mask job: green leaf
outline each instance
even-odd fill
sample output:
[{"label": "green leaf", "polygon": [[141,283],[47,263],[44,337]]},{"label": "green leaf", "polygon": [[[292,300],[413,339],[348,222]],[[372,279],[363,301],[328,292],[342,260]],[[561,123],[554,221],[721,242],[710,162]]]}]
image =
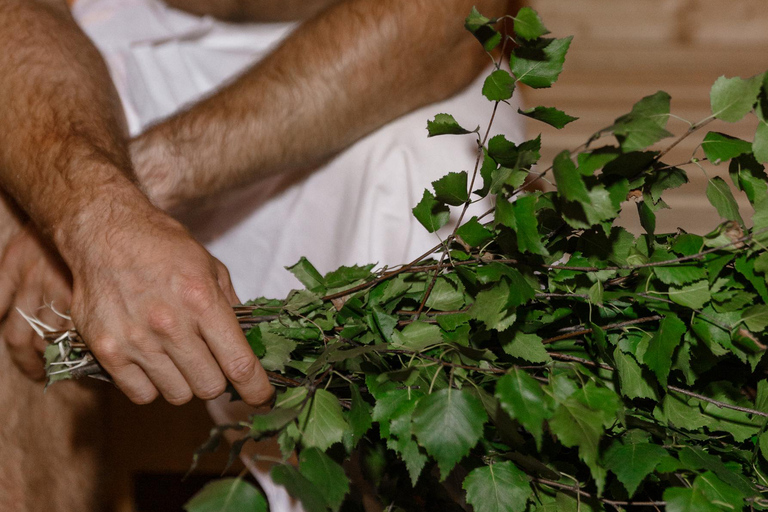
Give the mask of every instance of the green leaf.
[{"label": "green leaf", "polygon": [[561,129],[568,124],[578,119],[578,117],[571,116],[555,108],[549,107],[537,106],[537,107],[524,111],[518,108],[518,113],[525,116],[545,123],[558,129]]},{"label": "green leaf", "polygon": [[755,159],[762,164],[768,162],[768,119],[767,119],[761,115],[759,118],[759,122],[757,127],[752,145],[752,149]]},{"label": "green leaf", "polygon": [[414,351],[419,352],[431,346],[438,344],[443,343],[440,327],[434,324],[430,324],[420,321],[416,321],[406,326],[402,331],[394,331],[392,338],[392,344],[397,347],[402,347]]},{"label": "green leaf", "polygon": [[482,94],[490,101],[504,101],[511,98],[515,89],[515,79],[506,71],[502,69],[496,69],[485,80],[482,90]]},{"label": "green leaf", "polygon": [[698,310],[711,300],[708,280],[703,280],[681,287],[670,287],[668,294],[669,299],[678,304],[693,309]]},{"label": "green leaf", "polygon": [[493,176],[498,166],[497,162],[489,155],[487,148],[483,148],[483,158],[479,173],[483,180],[483,187],[472,192],[482,197],[486,197],[490,190],[490,187],[493,180]]},{"label": "green leaf", "polygon": [[668,487],[663,494],[663,499],[667,504],[665,510],[668,512],[719,512],[723,510],[710,502],[706,495],[698,488],[694,487],[690,488]]},{"label": "green leaf", "polygon": [[703,415],[699,406],[700,402],[694,399],[688,399],[677,395],[667,394],[663,400],[662,405],[661,414],[665,422],[678,428],[683,428],[689,430],[696,430],[709,424],[709,418]]},{"label": "green leaf", "polygon": [[484,408],[478,399],[464,391],[449,388],[435,392],[420,399],[413,414],[413,432],[417,440],[437,462],[441,473],[441,478],[445,479],[450,471],[477,443],[482,436],[483,426],[488,419]]},{"label": "green leaf", "polygon": [[744,505],[743,500],[744,496],[738,491],[721,480],[712,472],[707,472],[698,476],[694,482],[694,488],[698,488],[708,498],[711,503],[716,504],[721,507],[721,509],[737,511],[742,510]]},{"label": "green leaf", "polygon": [[462,171],[458,173],[452,171],[438,180],[432,182],[437,200],[444,203],[455,206],[463,205],[469,198],[467,180],[467,171]]},{"label": "green leaf", "polygon": [[[621,202],[629,191],[628,183],[625,179],[613,185],[613,190],[609,191],[600,185],[594,186],[589,192],[589,201],[580,205],[586,217],[586,224],[578,227],[591,227],[605,221],[610,223],[604,227],[604,232],[609,233],[612,222],[619,213]],[[570,219],[566,217],[565,220],[573,226],[581,224],[581,220]]]},{"label": "green leaf", "polygon": [[673,285],[682,285],[687,284],[707,278],[707,271],[699,266],[691,264],[679,263],[674,263],[669,266],[656,266],[652,267],[653,272],[663,283]]},{"label": "green leaf", "polygon": [[458,236],[471,247],[480,247],[493,238],[493,233],[478,222],[477,217],[473,216],[472,218],[464,223],[458,228],[457,233]]},{"label": "green leaf", "polygon": [[491,25],[497,20],[487,18],[479,13],[475,7],[473,7],[471,13],[465,20],[465,28],[475,36],[477,40],[481,43],[486,51],[489,52],[495,48],[500,43],[502,38],[501,34],[494,29]]},{"label": "green leaf", "polygon": [[[603,168],[613,161],[622,158],[622,156],[616,148],[608,146],[598,148],[589,152],[579,153],[577,157],[579,172],[585,176],[592,176],[599,169]],[[623,155],[625,159],[629,155]],[[624,168],[623,164],[621,167]]]},{"label": "green leaf", "polygon": [[[435,284],[425,305],[429,308],[441,311],[453,311],[461,308],[465,303],[463,288],[460,283],[443,276],[439,276],[435,281]],[[438,317],[438,321],[443,317]]]},{"label": "green leaf", "polygon": [[394,448],[400,456],[405,464],[411,481],[412,486],[416,486],[421,473],[429,458],[420,449],[417,443],[410,436],[407,438],[401,438],[396,441]]},{"label": "green leaf", "polygon": [[656,393],[646,377],[644,376],[641,368],[632,355],[623,353],[619,348],[616,348],[613,354],[616,367],[618,373],[621,393],[628,398],[646,398],[657,399]]},{"label": "green leaf", "polygon": [[646,148],[665,138],[673,135],[665,129],[669,117],[670,107],[670,96],[662,90],[656,93],[645,97],[634,105],[631,112],[616,119],[613,125],[603,130],[613,133],[619,142],[623,151],[628,152],[638,151]]},{"label": "green leaf", "polygon": [[261,365],[265,370],[272,371],[283,371],[285,365],[290,359],[291,352],[296,348],[296,342],[290,339],[269,331],[265,324],[260,324],[261,334],[261,341],[265,350],[265,355],[260,360]]},{"label": "green leaf", "polygon": [[492,172],[490,187],[490,193],[495,194],[499,194],[507,188],[514,190],[518,189],[523,184],[528,173],[521,169],[502,166]]},{"label": "green leaf", "polygon": [[538,13],[529,7],[521,7],[514,19],[514,31],[517,36],[530,41],[538,38],[549,33],[538,14]]},{"label": "green leaf", "polygon": [[721,480],[740,492],[743,495],[754,495],[755,491],[751,482],[743,475],[733,470],[733,466],[724,464],[720,457],[706,453],[705,451],[697,447],[686,447],[679,451],[679,459],[688,469],[697,470],[703,469],[712,472]]},{"label": "green leaf", "polygon": [[460,126],[453,116],[449,114],[442,113],[440,114],[436,114],[434,120],[427,122],[428,137],[443,135],[462,135],[472,133],[474,133]]},{"label": "green leaf", "polygon": [[524,195],[511,203],[502,197],[497,197],[497,215],[496,219],[516,232],[518,248],[523,253],[527,252],[544,256],[550,255],[542,242],[542,238],[538,230],[538,221],[536,215],[536,203],[538,199],[536,195]]},{"label": "green leaf", "polygon": [[358,385],[350,385],[351,391],[351,407],[348,416],[348,421],[352,431],[353,446],[359,442],[372,426],[371,407],[362,397]]},{"label": "green leaf", "polygon": [[209,483],[184,505],[184,511],[189,512],[239,512],[243,511],[254,512],[267,512],[268,508],[266,499],[260,491],[253,485],[240,478],[227,478],[218,480]]},{"label": "green leaf", "polygon": [[765,460],[768,460],[768,432],[764,432],[759,436],[758,443],[760,453]]},{"label": "green leaf", "polygon": [[741,320],[746,324],[750,331],[757,333],[763,332],[767,326],[768,328],[768,305],[762,304],[757,304],[746,309],[742,313]]},{"label": "green leaf", "polygon": [[766,288],[766,281],[763,277],[755,275],[754,271],[755,259],[749,259],[748,255],[741,255],[734,261],[734,268],[749,281],[758,293],[764,302],[768,302],[768,288]]},{"label": "green leaf", "polygon": [[762,412],[768,413],[768,380],[763,379],[758,382],[757,387],[757,394],[755,400],[755,408]]},{"label": "green leaf", "polygon": [[677,188],[688,182],[687,174],[682,169],[676,168],[670,168],[656,171],[646,179],[646,188],[649,192],[654,203],[658,203],[661,199],[663,192],[670,189]]},{"label": "green leaf", "polygon": [[730,79],[723,76],[719,77],[712,86],[710,93],[710,99],[713,116],[724,121],[733,122],[738,121],[751,111],[757,99],[763,77],[759,75],[746,80],[736,77]]},{"label": "green leaf", "polygon": [[527,334],[517,331],[512,340],[506,343],[502,347],[505,353],[509,354],[510,356],[520,358],[533,363],[546,363],[552,361],[544,346],[541,342],[542,338],[535,334]]},{"label": "green leaf", "polygon": [[706,190],[706,194],[709,201],[716,209],[720,216],[728,220],[736,221],[743,226],[744,222],[739,212],[738,205],[730,189],[725,181],[719,177],[715,177],[710,179]]},{"label": "green leaf", "polygon": [[562,70],[566,54],[571,42],[572,36],[560,39],[543,40],[547,45],[543,48],[517,47],[510,58],[510,67],[517,80],[533,88],[543,88],[550,87],[557,79]]},{"label": "green leaf", "polygon": [[687,330],[686,324],[673,314],[669,314],[661,320],[658,331],[651,339],[648,349],[643,356],[643,363],[647,365],[656,375],[660,383],[666,387],[667,383],[667,379],[672,363],[672,356],[675,350],[680,343],[682,336]]},{"label": "green leaf", "polygon": [[655,468],[662,459],[668,455],[667,451],[659,445],[650,443],[640,443],[636,444],[616,445],[606,454],[605,465],[607,469],[614,473],[627,490],[629,497],[633,496],[639,485]]},{"label": "green leaf", "polygon": [[603,285],[601,281],[597,281],[588,289],[588,299],[591,304],[599,305],[603,306],[604,289]]},{"label": "green leaf", "polygon": [[299,418],[299,427],[302,432],[302,443],[306,448],[315,447],[324,451],[334,444],[342,441],[344,433],[349,427],[344,417],[338,400],[335,395],[323,389],[317,389],[313,397],[305,407]]},{"label": "green leaf", "polygon": [[605,471],[599,461],[599,443],[604,431],[603,420],[603,413],[592,409],[572,395],[560,404],[553,416],[549,421],[550,430],[556,435],[562,444],[568,447],[578,447],[580,457],[588,466],[600,489],[605,478]]},{"label": "green leaf", "polygon": [[285,267],[290,272],[310,291],[321,291],[325,289],[325,284],[321,274],[316,269],[305,257],[301,257],[299,261],[295,264],[293,266]]},{"label": "green leaf", "polygon": [[707,158],[711,163],[716,164],[730,160],[742,154],[752,151],[752,144],[746,141],[724,134],[716,132],[709,132],[705,137],[701,144],[703,150]]},{"label": "green leaf", "polygon": [[[256,356],[259,358],[263,357],[265,353],[265,349],[264,345],[262,341],[261,329],[259,325],[257,325],[248,330],[246,334],[246,338],[248,342],[250,347]],[[58,353],[58,348],[54,347],[56,349],[56,353]]]},{"label": "green leaf", "polygon": [[490,329],[496,329],[502,331],[511,325],[515,318],[514,310],[508,309],[508,303],[510,295],[510,290],[509,286],[505,280],[501,280],[492,287],[478,292],[475,301],[468,313],[474,318],[481,321]]},{"label": "green leaf", "polygon": [[655,233],[656,225],[656,216],[652,208],[648,204],[648,202],[643,200],[637,203],[637,207],[640,223],[645,232],[652,235]]},{"label": "green leaf", "polygon": [[297,418],[299,414],[299,408],[281,407],[276,407],[264,414],[253,414],[250,419],[251,421],[251,428],[250,435],[257,437],[261,436],[266,433],[279,431],[286,425]]},{"label": "green leaf", "polygon": [[515,466],[511,461],[506,461],[487,466],[479,467],[471,471],[464,480],[462,487],[467,491],[467,501],[472,507],[475,512],[524,512],[527,508],[527,501],[533,492],[526,474]]},{"label": "green leaf", "polygon": [[285,464],[277,464],[271,470],[270,475],[275,484],[285,487],[290,496],[300,501],[305,512],[327,512],[327,508],[320,489],[306,478],[300,471],[292,466]]},{"label": "green leaf", "polygon": [[302,450],[299,460],[299,472],[317,488],[318,492],[328,507],[335,512],[339,510],[346,496],[350,490],[349,481],[342,467],[324,453],[316,448]]},{"label": "green leaf", "polygon": [[361,281],[373,277],[371,270],[374,265],[366,265],[362,266],[355,265],[351,266],[342,266],[335,270],[327,273],[324,278],[326,286],[329,290],[338,290],[350,285],[356,284]]},{"label": "green leaf", "polygon": [[444,203],[437,201],[433,195],[427,190],[425,190],[422,198],[418,205],[411,210],[418,221],[431,233],[436,231],[446,224],[450,217],[450,209]]},{"label": "green leaf", "polygon": [[[720,431],[729,433],[738,444],[753,436],[759,431],[763,418],[757,417],[750,418],[747,413],[727,408],[721,408],[711,403],[704,403],[702,409],[711,419],[708,427],[710,431]],[[740,407],[749,407],[753,405],[741,395],[738,388],[729,382],[720,381],[709,385],[703,394],[715,400]],[[729,482],[722,474],[717,473],[722,479]]]},{"label": "green leaf", "polygon": [[488,153],[490,157],[500,165],[512,168],[516,166],[519,156],[519,151],[517,145],[511,141],[509,141],[504,135],[500,134],[491,138],[488,142]]},{"label": "green leaf", "polygon": [[553,162],[553,171],[556,182],[558,193],[564,198],[569,201],[575,201],[583,203],[591,203],[591,198],[581,175],[570,157],[569,151],[565,150],[556,156]]},{"label": "green leaf", "polygon": [[540,384],[523,370],[513,368],[497,381],[495,395],[504,411],[512,418],[518,420],[533,436],[540,449],[543,431],[543,421],[552,417],[554,405],[552,398],[543,391]]}]

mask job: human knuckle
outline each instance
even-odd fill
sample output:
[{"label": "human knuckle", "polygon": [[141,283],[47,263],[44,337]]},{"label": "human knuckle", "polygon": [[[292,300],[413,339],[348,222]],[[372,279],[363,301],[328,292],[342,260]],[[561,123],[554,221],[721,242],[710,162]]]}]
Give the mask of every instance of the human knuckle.
[{"label": "human knuckle", "polygon": [[151,389],[145,389],[141,390],[138,390],[133,393],[129,395],[129,399],[134,403],[138,405],[144,405],[148,404],[152,402],[157,398],[158,394],[157,390]]},{"label": "human knuckle", "polygon": [[204,310],[211,306],[214,302],[216,298],[215,289],[207,279],[199,277],[187,278],[183,279],[180,288],[182,299],[187,305],[199,310]]},{"label": "human knuckle", "polygon": [[175,392],[166,396],[166,401],[172,405],[177,405],[175,406],[183,405],[189,402],[194,396],[190,390],[182,391]]},{"label": "human knuckle", "polygon": [[245,354],[231,360],[224,365],[223,370],[230,379],[236,382],[246,382],[255,376],[257,363],[255,356]]},{"label": "human knuckle", "polygon": [[122,364],[124,357],[124,345],[114,338],[108,337],[102,337],[90,343],[92,350],[102,364],[109,366],[118,366]]},{"label": "human knuckle", "polygon": [[150,309],[147,315],[147,324],[152,331],[158,333],[172,333],[178,330],[180,322],[177,313],[172,308],[165,306],[157,306]]},{"label": "human knuckle", "polygon": [[223,377],[221,377],[202,384],[196,394],[201,400],[212,400],[222,395],[226,389],[226,381]]}]

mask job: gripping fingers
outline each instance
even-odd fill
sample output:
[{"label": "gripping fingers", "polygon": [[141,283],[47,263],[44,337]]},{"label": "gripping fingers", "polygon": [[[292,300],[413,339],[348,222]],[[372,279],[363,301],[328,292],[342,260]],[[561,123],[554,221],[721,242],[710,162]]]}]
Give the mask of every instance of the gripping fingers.
[{"label": "gripping fingers", "polygon": [[200,330],[210,349],[228,380],[233,384],[244,401],[250,405],[260,405],[271,399],[274,389],[269,382],[267,375],[248,344],[237,320],[222,296],[222,308],[212,308],[205,317],[201,319]]},{"label": "gripping fingers", "polygon": [[152,402],[159,394],[158,390],[140,366],[126,359],[123,346],[118,342],[109,338],[95,338],[99,340],[90,343],[91,350],[104,369],[112,376],[118,388],[133,402],[140,405]]},{"label": "gripping fingers", "polygon": [[166,401],[173,405],[181,405],[187,403],[193,398],[193,393],[189,385],[185,379],[169,357],[165,355],[155,354],[153,357],[140,365],[148,377]]},{"label": "gripping fingers", "polygon": [[213,356],[203,340],[198,335],[190,335],[183,346],[177,345],[180,349],[167,352],[170,358],[186,380],[195,396],[204,400],[211,400],[223,394],[226,388],[226,380]]}]

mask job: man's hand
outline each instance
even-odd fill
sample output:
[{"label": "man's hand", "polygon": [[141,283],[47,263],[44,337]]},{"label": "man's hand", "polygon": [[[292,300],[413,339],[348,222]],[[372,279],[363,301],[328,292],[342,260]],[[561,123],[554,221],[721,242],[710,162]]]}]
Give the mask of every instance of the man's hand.
[{"label": "man's hand", "polygon": [[76,238],[69,238],[66,244],[89,245],[92,251],[81,251],[69,262],[73,277],[72,319],[96,357],[130,399],[138,404],[150,402],[160,393],[172,404],[186,403],[194,395],[203,399],[212,399],[223,393],[229,379],[246,403],[257,406],[271,398],[273,390],[264,371],[250,348],[232,311],[231,305],[239,302],[232,288],[226,268],[193,239],[182,226],[142,201],[128,211],[110,202],[94,219],[99,219],[98,226],[88,223],[89,228],[76,230]]},{"label": "man's hand", "polygon": [[[7,243],[0,259],[0,343],[6,343],[10,356],[22,372],[33,380],[42,380],[45,376],[42,354],[46,344],[30,326],[18,310],[34,316],[55,329],[71,328],[71,324],[67,319],[55,313],[68,311],[71,298],[71,282],[69,272],[61,260],[40,238],[32,226],[23,226]],[[11,222],[16,220],[8,217]]]},{"label": "man's hand", "polygon": [[146,403],[160,392],[172,403],[183,403],[193,396],[212,398],[224,391],[227,377],[248,404],[260,404],[273,394],[268,380],[242,333],[229,304],[235,300],[225,271],[181,226],[159,210],[136,188],[120,103],[102,58],[74,21],[63,0],[1,0],[0,7],[0,110],[11,130],[0,130],[0,188],[8,193],[52,243],[71,272],[73,284],[71,314],[74,323],[101,363],[134,402]]}]

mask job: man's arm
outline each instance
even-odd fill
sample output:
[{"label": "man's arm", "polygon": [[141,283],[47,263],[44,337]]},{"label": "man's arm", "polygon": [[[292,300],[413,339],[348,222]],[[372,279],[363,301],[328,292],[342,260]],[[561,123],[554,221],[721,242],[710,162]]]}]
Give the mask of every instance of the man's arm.
[{"label": "man's arm", "polygon": [[154,207],[134,185],[118,99],[100,55],[75,24],[62,0],[0,0],[0,105],[5,127],[0,133],[0,185],[52,241],[73,274],[72,318],[95,354],[127,395],[136,402],[149,402],[160,392],[172,403],[184,403],[194,394],[202,398],[212,398],[224,391],[227,376],[247,402],[262,403],[272,394],[265,374],[252,353],[229,306],[235,299],[226,270],[189,236],[181,226]]},{"label": "man's arm", "polygon": [[425,104],[444,99],[467,85],[490,60],[472,36],[463,28],[462,21],[475,3],[488,16],[504,15],[508,9],[507,0],[343,0],[304,24],[267,58],[214,95],[148,130],[131,145],[138,177],[159,206],[168,208],[277,173],[313,167],[387,122]]}]

